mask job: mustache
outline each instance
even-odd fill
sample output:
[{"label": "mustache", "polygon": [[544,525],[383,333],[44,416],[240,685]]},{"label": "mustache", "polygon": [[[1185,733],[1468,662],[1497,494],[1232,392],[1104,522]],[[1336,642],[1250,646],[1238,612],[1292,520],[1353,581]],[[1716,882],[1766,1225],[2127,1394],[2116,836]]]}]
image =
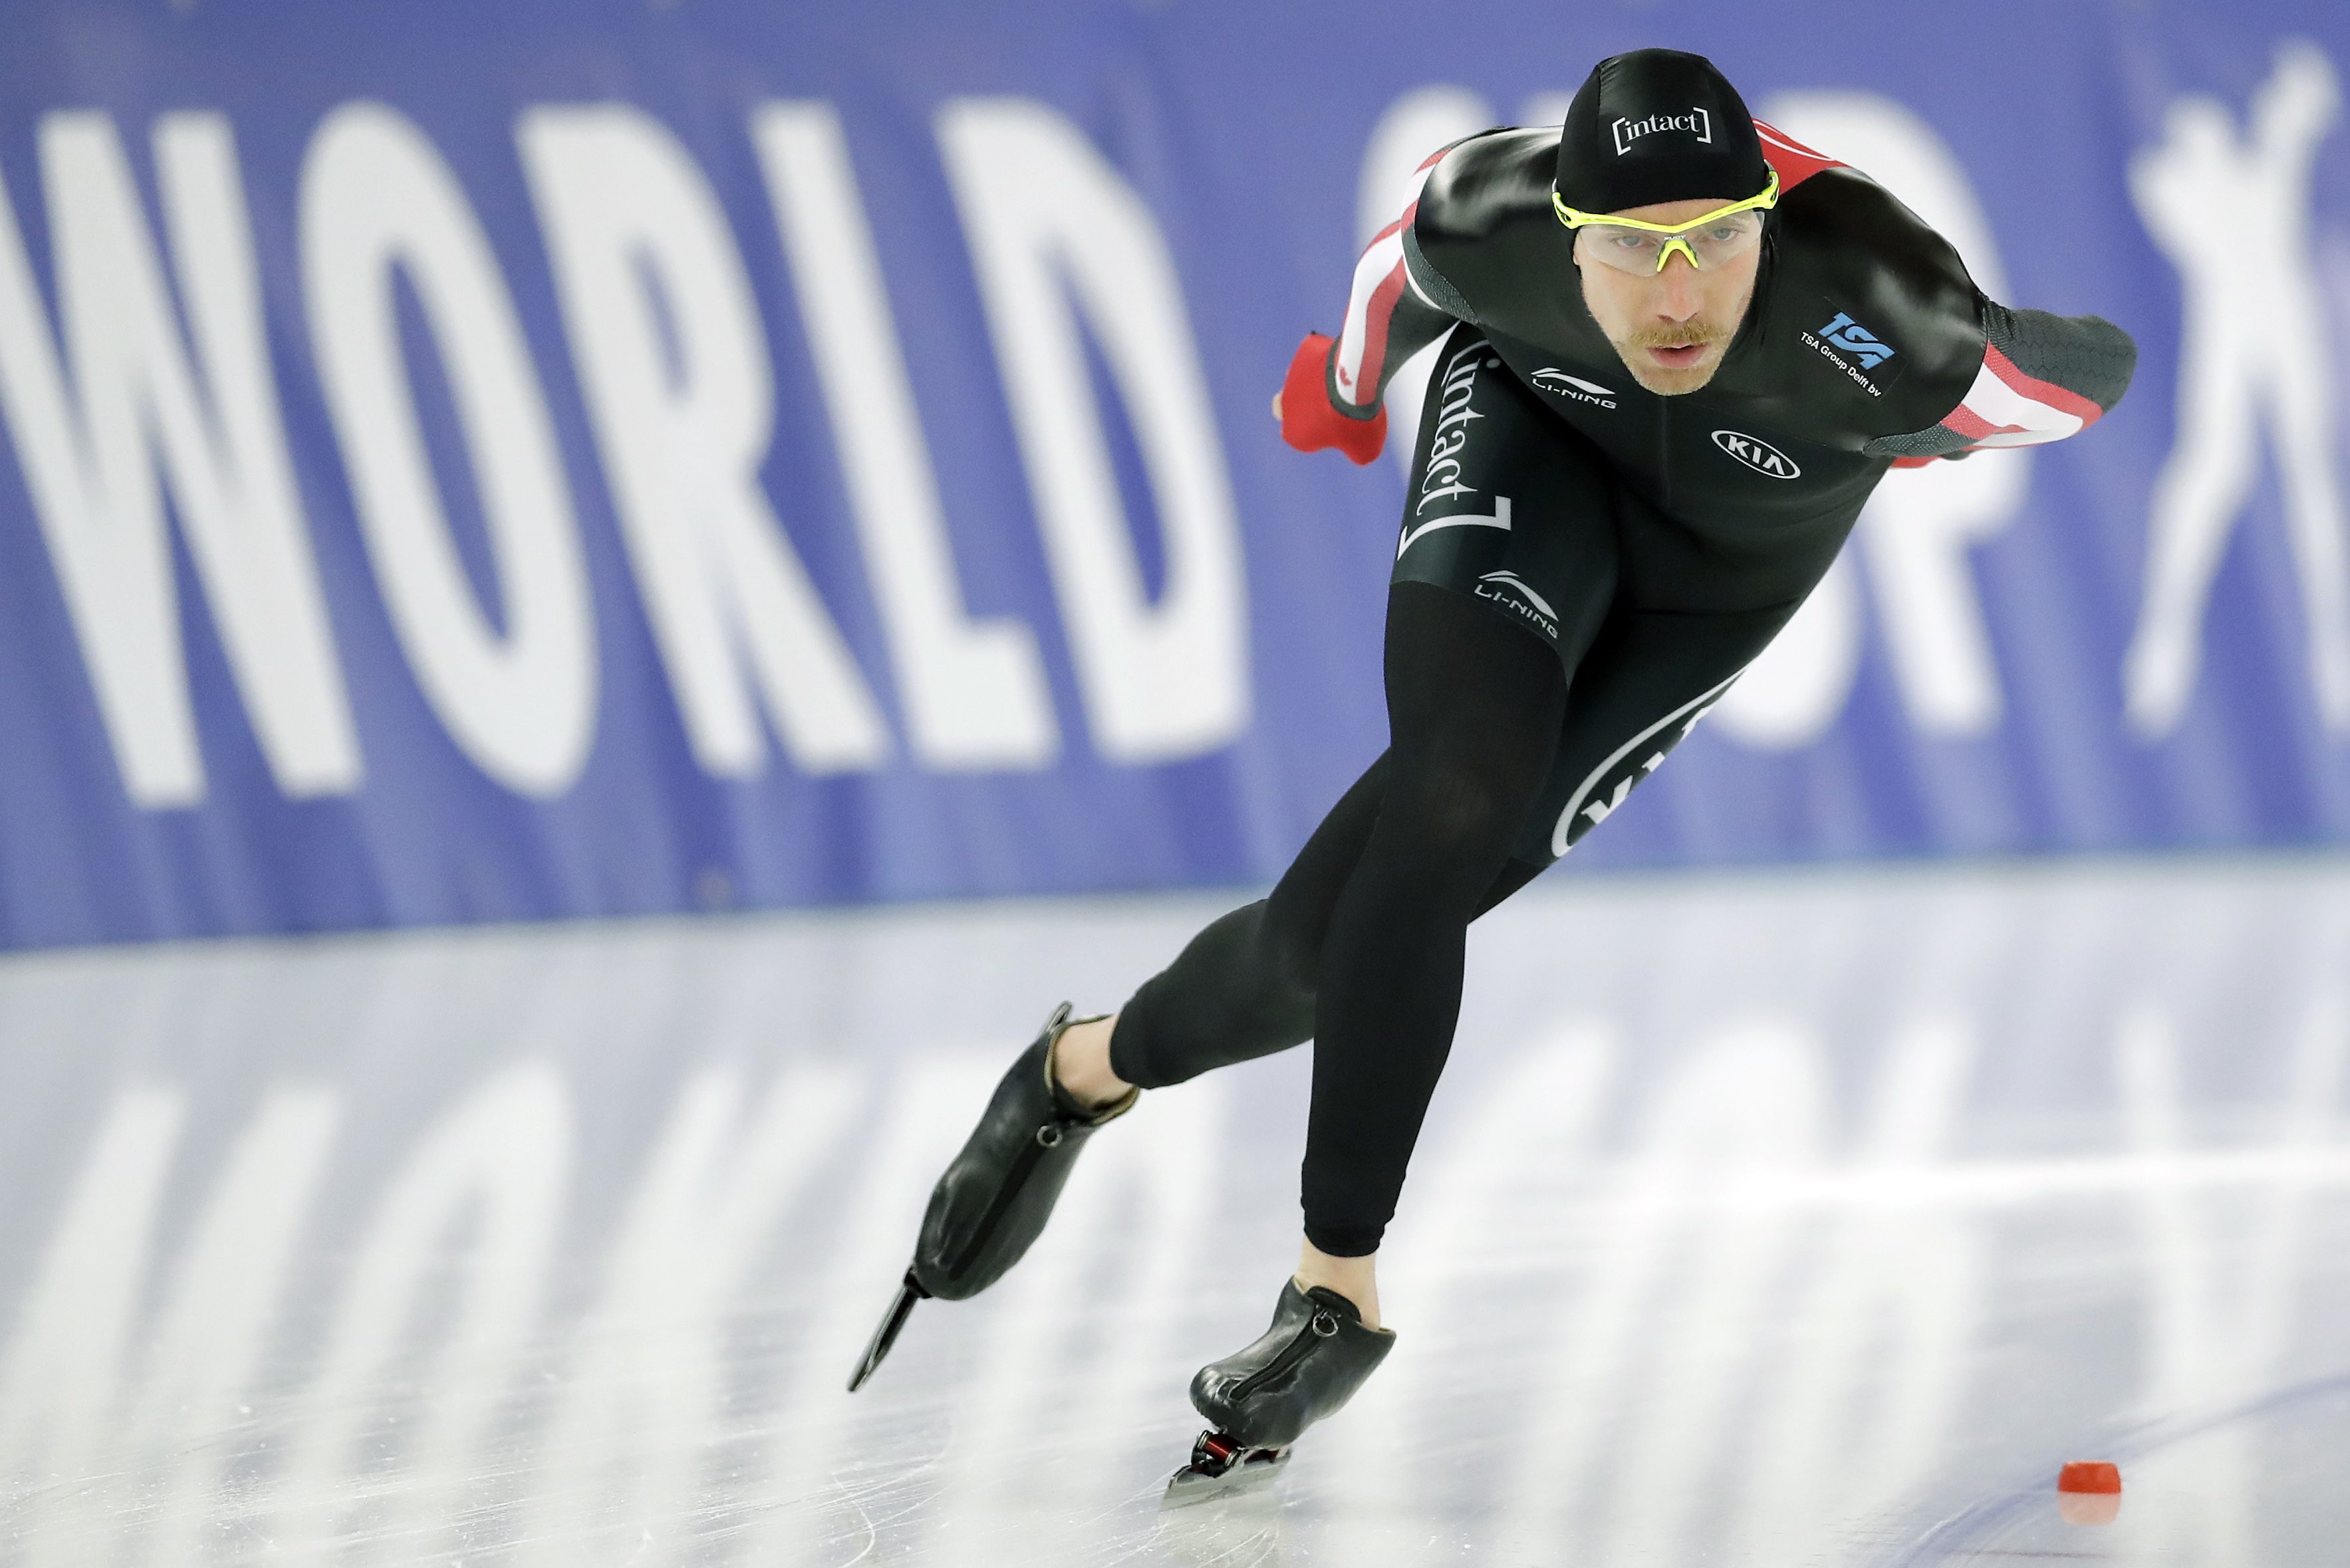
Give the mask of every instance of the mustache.
[{"label": "mustache", "polygon": [[1635,329],[1624,341],[1624,346],[1636,348],[1670,348],[1722,343],[1729,340],[1733,332],[1724,324],[1701,318],[1696,318],[1683,323],[1656,325]]}]

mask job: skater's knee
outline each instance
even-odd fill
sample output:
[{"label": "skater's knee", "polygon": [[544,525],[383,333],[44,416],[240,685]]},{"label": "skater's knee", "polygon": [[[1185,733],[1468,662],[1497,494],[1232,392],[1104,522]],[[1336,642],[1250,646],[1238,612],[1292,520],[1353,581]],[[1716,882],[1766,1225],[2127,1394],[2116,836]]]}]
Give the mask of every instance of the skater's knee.
[{"label": "skater's knee", "polygon": [[1542,779],[1535,770],[1482,759],[1460,757],[1440,759],[1401,771],[1384,802],[1382,826],[1392,823],[1405,831],[1402,836],[1432,859],[1450,864],[1482,862],[1506,852],[1523,822]]},{"label": "skater's knee", "polygon": [[1320,938],[1302,922],[1280,918],[1271,907],[1279,900],[1261,900],[1220,918],[1194,938],[1171,966],[1142,985],[1121,1012],[1110,1043],[1110,1064],[1120,1078],[1144,1087],[1166,1087],[1215,1068],[1303,1044],[1312,1032]]},{"label": "skater's knee", "polygon": [[1300,919],[1285,919],[1276,901],[1259,906],[1259,921],[1253,945],[1271,989],[1287,1002],[1305,1006],[1310,1028],[1310,1012],[1319,970],[1323,932]]},{"label": "skater's knee", "polygon": [[1279,893],[1232,911],[1211,926],[1201,943],[1214,972],[1227,986],[1246,978],[1248,992],[1263,994],[1265,1005],[1279,1006],[1279,1000],[1303,993],[1309,1007],[1318,969],[1322,933],[1300,899],[1284,899]]}]

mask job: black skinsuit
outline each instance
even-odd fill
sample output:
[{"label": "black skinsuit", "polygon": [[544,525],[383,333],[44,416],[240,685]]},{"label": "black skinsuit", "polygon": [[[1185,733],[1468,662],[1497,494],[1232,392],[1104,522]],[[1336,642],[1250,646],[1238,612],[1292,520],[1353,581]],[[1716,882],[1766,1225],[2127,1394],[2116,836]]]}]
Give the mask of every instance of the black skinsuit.
[{"label": "black skinsuit", "polygon": [[1346,327],[1321,364],[1325,400],[1284,391],[1284,427],[1295,445],[1346,443],[1346,421],[1378,421],[1385,382],[1410,353],[1442,336],[1419,432],[1390,597],[1387,664],[1392,747],[1335,808],[1270,898],[1217,920],[1122,1011],[1112,1063],[1126,1080],[1152,1087],[1315,1038],[1315,1094],[1305,1171],[1306,1235],[1325,1251],[1356,1256],[1377,1249],[1452,1033],[1466,924],[1549,864],[1623,801],[1772,639],[1825,572],[1877,483],[1893,464],[2073,434],[2118,401],[2135,362],[2131,340],[2108,322],[2009,311],[1982,296],[1949,244],[1874,182],[1757,126],[1782,192],[1767,223],[1752,305],[1711,384],[1689,396],[1658,397],[1638,387],[1585,306],[1572,234],[1551,208],[1559,130],[1489,131],[1431,160],[1420,194],[1359,263]]}]

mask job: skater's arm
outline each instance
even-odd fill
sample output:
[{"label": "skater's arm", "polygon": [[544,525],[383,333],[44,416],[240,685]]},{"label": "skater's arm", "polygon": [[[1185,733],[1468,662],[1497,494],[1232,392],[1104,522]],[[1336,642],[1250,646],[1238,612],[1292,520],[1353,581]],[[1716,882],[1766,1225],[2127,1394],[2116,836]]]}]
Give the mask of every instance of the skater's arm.
[{"label": "skater's arm", "polygon": [[2011,310],[1985,298],[1981,309],[1986,342],[1983,362],[1965,397],[1940,422],[1924,431],[1877,439],[1865,448],[1872,455],[1895,457],[1898,466],[1910,466],[1939,457],[1959,457],[1984,448],[2040,444],[2063,439],[2087,428],[2119,402],[2132,378],[2137,356],[2135,342],[2119,327],[2095,316],[2064,317],[2035,310]]},{"label": "skater's arm", "polygon": [[1444,155],[1440,151],[1420,167],[1412,194],[1398,218],[1377,234],[1357,261],[1341,333],[1335,340],[1319,333],[1308,335],[1295,355],[1277,405],[1285,441],[1302,452],[1336,447],[1359,465],[1377,458],[1386,436],[1385,388],[1401,364],[1454,324],[1455,317],[1439,305],[1410,260],[1407,239],[1417,210],[1419,186]]}]

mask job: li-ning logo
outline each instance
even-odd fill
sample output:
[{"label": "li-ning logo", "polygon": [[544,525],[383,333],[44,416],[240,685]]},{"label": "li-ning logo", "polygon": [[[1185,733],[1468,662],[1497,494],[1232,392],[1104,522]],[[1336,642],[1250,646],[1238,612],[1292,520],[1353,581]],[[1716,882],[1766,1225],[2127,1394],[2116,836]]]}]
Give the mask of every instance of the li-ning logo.
[{"label": "li-ning logo", "polygon": [[1801,477],[1801,470],[1795,462],[1769,444],[1751,436],[1727,430],[1715,430],[1711,436],[1715,445],[1727,454],[1756,472],[1776,479],[1792,480]]},{"label": "li-ning logo", "polygon": [[1531,379],[1536,387],[1572,400],[1594,405],[1605,409],[1617,408],[1616,394],[1610,389],[1553,367],[1546,367],[1534,372]]},{"label": "li-ning logo", "polygon": [[1643,136],[1664,131],[1679,131],[1693,134],[1700,142],[1711,144],[1710,115],[1703,108],[1692,107],[1686,115],[1656,114],[1636,120],[1618,118],[1611,126],[1615,154],[1620,157],[1629,151],[1633,143]]},{"label": "li-ning logo", "polygon": [[[1556,613],[1541,595],[1513,573],[1505,569],[1482,574],[1475,595],[1508,606],[1536,625],[1547,635],[1556,636]],[[1509,590],[1513,597],[1505,597],[1502,590]]]},{"label": "li-ning logo", "polygon": [[1856,323],[1848,314],[1839,312],[1834,319],[1819,329],[1819,335],[1826,343],[1856,356],[1864,369],[1873,369],[1894,356],[1896,351],[1868,330]]}]

